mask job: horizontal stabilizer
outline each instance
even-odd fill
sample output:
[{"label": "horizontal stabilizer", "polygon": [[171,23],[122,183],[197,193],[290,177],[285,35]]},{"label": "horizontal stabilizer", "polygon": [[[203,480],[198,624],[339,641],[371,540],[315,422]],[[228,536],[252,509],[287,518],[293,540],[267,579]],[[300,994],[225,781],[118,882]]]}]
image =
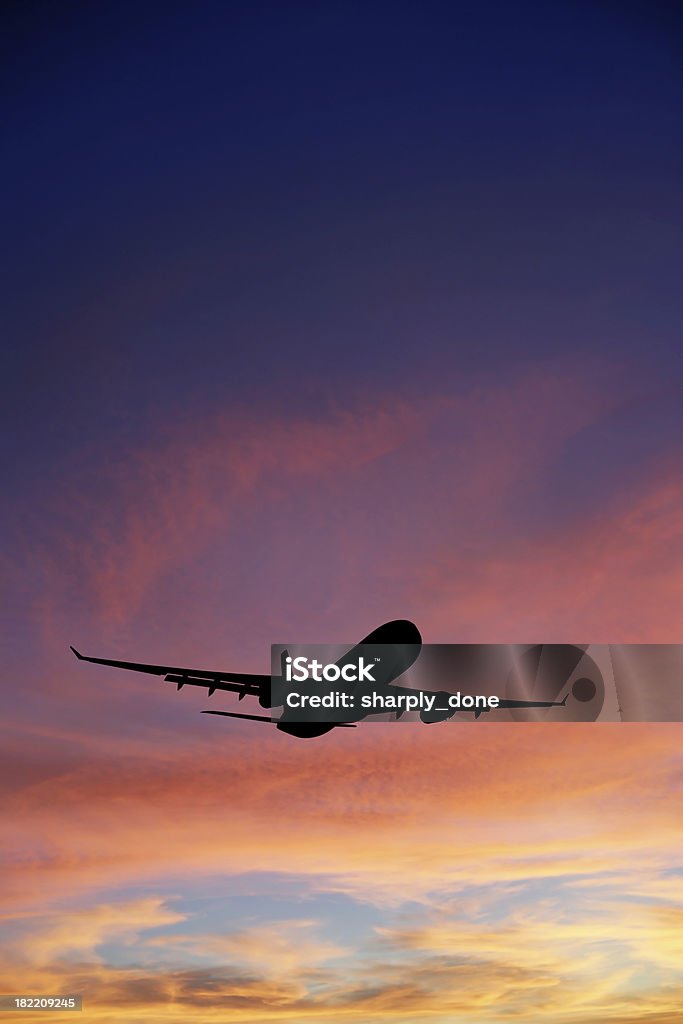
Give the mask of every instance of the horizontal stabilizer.
[{"label": "horizontal stabilizer", "polygon": [[273,724],[276,724],[270,717],[221,711],[215,710],[203,710],[201,713],[241,719],[246,719],[256,721],[261,721]]},{"label": "horizontal stabilizer", "polygon": [[[278,722],[268,717],[215,710],[204,710],[200,713],[209,714],[240,719],[245,719],[255,721],[260,721],[277,725]],[[356,728],[356,725],[352,723],[333,723],[333,728]]]}]

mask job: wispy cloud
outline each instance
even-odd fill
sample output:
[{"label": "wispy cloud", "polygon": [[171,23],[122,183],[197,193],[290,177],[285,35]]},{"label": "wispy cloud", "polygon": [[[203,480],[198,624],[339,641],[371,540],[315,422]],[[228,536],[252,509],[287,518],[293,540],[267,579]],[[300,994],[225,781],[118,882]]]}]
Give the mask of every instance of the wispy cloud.
[{"label": "wispy cloud", "polygon": [[[607,486],[567,515],[544,514],[548,477],[578,472],[566,450],[572,439],[594,436],[615,399],[601,378],[563,365],[522,372],[517,381],[390,403],[381,396],[322,415],[255,417],[243,409],[196,416],[149,433],[134,450],[104,453],[95,445],[61,470],[60,491],[28,515],[10,562],[18,630],[28,635],[2,685],[7,699],[1,767],[5,987],[83,989],[92,1020],[155,1024],[162,1021],[380,1021],[414,1024],[465,1017],[483,1024],[541,1019],[552,1024],[673,1024],[681,1004],[680,726],[452,724],[429,728],[375,724],[307,746],[267,729],[199,719],[204,694],[173,694],[164,684],[72,664],[65,645],[81,636],[112,654],[259,671],[267,667],[267,645],[285,631],[350,642],[388,616],[413,614],[428,640],[675,640],[680,609],[683,497],[676,460],[645,467],[629,497]],[[210,877],[223,893],[241,894],[247,876],[256,894],[233,920],[203,921],[204,903],[173,896]],[[351,918],[374,915],[361,934],[336,934],[329,901],[343,900]],[[274,915],[272,892],[299,895],[299,908]],[[268,878],[272,895],[259,899],[259,880]]]}]

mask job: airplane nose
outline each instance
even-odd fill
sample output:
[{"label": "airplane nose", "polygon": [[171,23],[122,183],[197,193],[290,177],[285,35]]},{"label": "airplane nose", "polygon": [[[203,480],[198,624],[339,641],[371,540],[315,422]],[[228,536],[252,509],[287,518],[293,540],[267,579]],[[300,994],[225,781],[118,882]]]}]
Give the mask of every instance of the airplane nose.
[{"label": "airplane nose", "polygon": [[364,642],[381,644],[421,645],[422,639],[419,629],[412,621],[404,619],[396,619],[388,622],[377,628]]},{"label": "airplane nose", "polygon": [[397,624],[397,629],[401,635],[399,642],[405,644],[412,644],[421,645],[422,641],[421,633],[416,625],[411,620],[396,620]]}]

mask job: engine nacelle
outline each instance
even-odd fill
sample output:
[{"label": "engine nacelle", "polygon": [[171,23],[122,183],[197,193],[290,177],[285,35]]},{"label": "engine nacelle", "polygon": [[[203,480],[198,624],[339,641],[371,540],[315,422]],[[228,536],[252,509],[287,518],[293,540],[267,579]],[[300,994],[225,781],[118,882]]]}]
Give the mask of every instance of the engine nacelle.
[{"label": "engine nacelle", "polygon": [[444,691],[438,691],[436,694],[436,699],[433,704],[431,710],[423,709],[420,712],[420,718],[423,723],[430,724],[447,720],[453,717],[456,713],[456,709],[449,706],[449,698],[453,695]]}]

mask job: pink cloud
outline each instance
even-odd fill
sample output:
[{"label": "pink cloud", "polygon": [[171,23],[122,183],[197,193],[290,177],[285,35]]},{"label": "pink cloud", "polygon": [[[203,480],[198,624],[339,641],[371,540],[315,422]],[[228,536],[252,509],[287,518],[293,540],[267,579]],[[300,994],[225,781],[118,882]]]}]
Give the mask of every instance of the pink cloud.
[{"label": "pink cloud", "polygon": [[664,467],[653,479],[643,479],[639,494],[614,500],[609,506],[596,510],[595,516],[520,542],[510,548],[499,539],[488,553],[475,558],[434,550],[429,567],[416,584],[425,619],[432,626],[428,638],[472,642],[526,642],[679,643],[683,587],[683,488],[679,466]]}]

